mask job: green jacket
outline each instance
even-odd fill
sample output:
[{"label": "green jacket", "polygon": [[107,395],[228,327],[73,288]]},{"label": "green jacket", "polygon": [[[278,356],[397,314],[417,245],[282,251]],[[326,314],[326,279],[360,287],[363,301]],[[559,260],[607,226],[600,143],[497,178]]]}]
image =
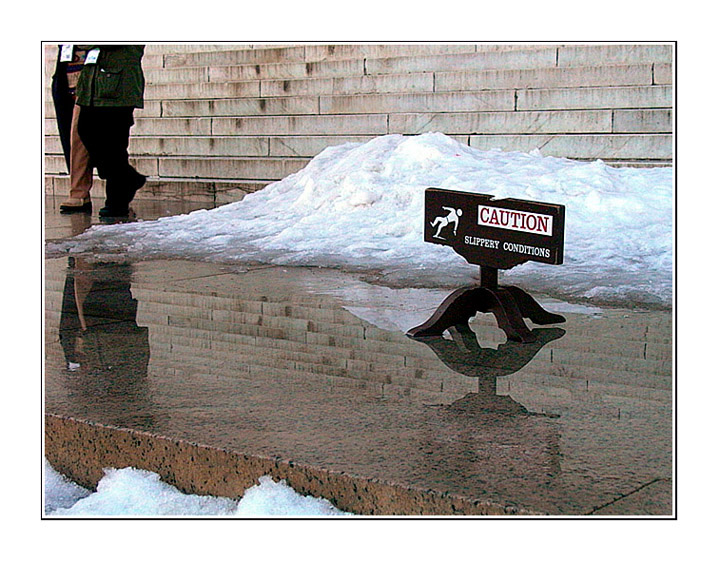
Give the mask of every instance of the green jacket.
[{"label": "green jacket", "polygon": [[141,61],[144,50],[144,45],[97,45],[89,48],[100,47],[100,53],[96,64],[86,64],[81,72],[76,90],[77,104],[81,106],[110,107],[131,107],[142,108],[145,81],[141,65]]}]

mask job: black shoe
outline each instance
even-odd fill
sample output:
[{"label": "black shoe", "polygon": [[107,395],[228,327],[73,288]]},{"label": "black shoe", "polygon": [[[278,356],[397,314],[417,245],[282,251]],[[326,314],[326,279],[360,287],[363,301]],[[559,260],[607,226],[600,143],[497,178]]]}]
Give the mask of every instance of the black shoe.
[{"label": "black shoe", "polygon": [[132,187],[132,188],[135,192],[142,188],[145,184],[147,180],[147,176],[138,173],[136,180],[136,182]]},{"label": "black shoe", "polygon": [[136,180],[129,188],[128,193],[129,198],[128,200],[128,204],[134,199],[136,192],[144,186],[146,182],[147,178],[146,176],[138,173]]},{"label": "black shoe", "polygon": [[99,210],[99,217],[127,217],[129,214],[129,209],[126,205],[125,207],[107,206],[107,205]]},{"label": "black shoe", "polygon": [[59,205],[60,213],[64,214],[82,212],[88,212],[92,211],[92,204],[90,199],[70,198]]},{"label": "black shoe", "polygon": [[98,218],[101,224],[116,224],[123,223],[132,222],[136,220],[136,215],[132,209],[129,209],[129,212],[125,215],[116,215],[117,212],[114,211],[112,215],[102,215]]}]

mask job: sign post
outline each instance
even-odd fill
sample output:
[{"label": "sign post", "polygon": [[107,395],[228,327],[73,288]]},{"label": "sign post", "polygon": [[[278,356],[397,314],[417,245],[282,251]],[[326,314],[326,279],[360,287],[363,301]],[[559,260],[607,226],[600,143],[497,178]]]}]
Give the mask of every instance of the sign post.
[{"label": "sign post", "polygon": [[425,242],[450,246],[470,263],[480,265],[480,284],[461,288],[455,291],[444,300],[428,321],[408,331],[408,337],[438,336],[451,326],[464,325],[478,312],[493,313],[510,341],[533,342],[536,338],[524,323],[523,318],[528,318],[536,324],[544,325],[565,322],[564,317],[547,311],[539,305],[535,299],[519,287],[498,285],[498,269],[508,269],[528,261],[558,265],[563,263],[565,207],[560,205],[513,199],[495,199],[490,195],[454,191],[428,187],[425,193]]}]

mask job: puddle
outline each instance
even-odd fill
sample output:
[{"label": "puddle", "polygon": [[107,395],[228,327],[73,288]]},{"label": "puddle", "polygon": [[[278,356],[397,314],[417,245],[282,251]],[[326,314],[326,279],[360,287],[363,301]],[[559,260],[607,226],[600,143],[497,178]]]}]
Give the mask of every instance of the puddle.
[{"label": "puddle", "polygon": [[[368,284],[357,276],[320,268],[234,268],[180,261],[151,261],[134,264],[96,263],[77,257],[46,259],[46,321],[45,412],[119,427],[140,430],[253,455],[292,460],[297,463],[412,487],[518,506],[552,514],[586,514],[602,506],[605,513],[612,513],[615,498],[624,498],[618,509],[627,514],[670,513],[672,509],[672,338],[670,313],[607,310],[543,300],[549,309],[562,312],[568,321],[555,327],[535,328],[539,340],[531,345],[508,343],[491,315],[479,315],[470,322],[470,331],[446,333],[445,338],[412,340],[403,331],[427,317],[448,292],[423,289],[394,290]],[[656,480],[668,486],[653,486],[654,497],[629,493]]]}]

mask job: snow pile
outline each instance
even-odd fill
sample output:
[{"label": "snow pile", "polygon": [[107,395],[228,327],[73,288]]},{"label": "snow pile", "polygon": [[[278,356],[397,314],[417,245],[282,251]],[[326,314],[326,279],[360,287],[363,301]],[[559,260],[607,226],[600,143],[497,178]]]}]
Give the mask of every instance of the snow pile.
[{"label": "snow pile", "polygon": [[449,248],[423,242],[424,189],[435,187],[566,205],[565,265],[557,267],[528,262],[507,272],[503,280],[565,297],[670,305],[672,300],[673,230],[673,169],[615,169],[599,161],[587,163],[529,153],[476,150],[437,132],[411,137],[389,134],[363,144],[351,143],[326,149],[301,171],[227,206],[154,221],[96,227],[54,249],[64,251],[126,252],[132,258],[176,257],[231,263],[253,261],[289,265],[311,265],[382,271],[389,283],[412,283],[417,286],[454,285],[468,282],[477,271]]},{"label": "snow pile", "polygon": [[44,463],[44,510],[47,515],[62,509],[67,509],[71,507],[81,499],[91,495],[90,491],[70,481],[66,477],[59,473],[45,460]]},{"label": "snow pile", "polygon": [[308,496],[302,496],[286,485],[284,480],[279,483],[274,482],[270,476],[264,476],[259,479],[260,484],[246,490],[235,511],[233,516],[281,516],[285,515],[300,516],[335,516],[348,514],[337,509],[329,501]]},{"label": "snow pile", "polygon": [[174,487],[161,481],[158,474],[133,468],[105,469],[105,476],[98,482],[97,492],[91,492],[73,483],[56,471],[45,460],[45,513],[49,516],[215,516],[242,517],[283,516],[335,516],[348,514],[337,509],[328,500],[302,496],[286,485],[284,480],[276,484],[269,476],[260,477],[260,484],[247,489],[241,501],[226,498],[183,494]]}]

